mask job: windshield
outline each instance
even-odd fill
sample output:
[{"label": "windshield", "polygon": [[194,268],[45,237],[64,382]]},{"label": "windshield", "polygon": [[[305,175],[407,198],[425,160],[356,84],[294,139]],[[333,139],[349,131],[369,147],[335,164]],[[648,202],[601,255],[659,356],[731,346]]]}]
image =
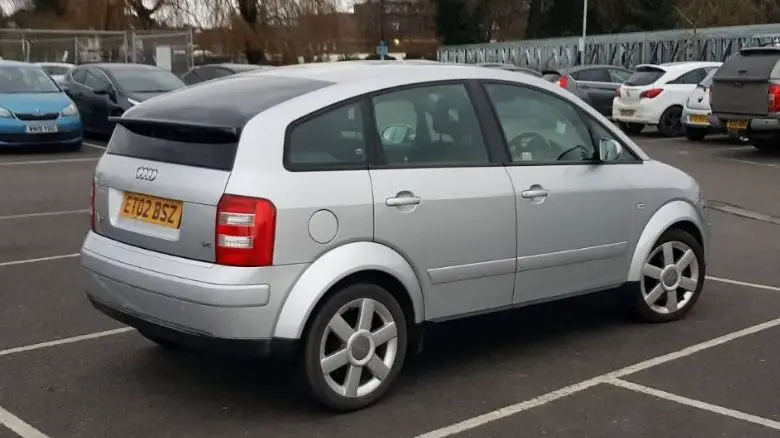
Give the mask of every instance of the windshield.
[{"label": "windshield", "polygon": [[660,69],[654,68],[644,68],[640,67],[625,81],[625,85],[634,86],[640,86],[649,85],[653,83],[659,79],[666,72]]},{"label": "windshield", "polygon": [[44,71],[50,75],[57,76],[61,76],[66,74],[70,69],[69,67],[63,66],[45,65],[47,66],[41,66],[41,67]]},{"label": "windshield", "polygon": [[129,92],[169,92],[185,86],[181,79],[169,72],[161,69],[121,68],[117,68],[110,71],[115,80],[124,91]]},{"label": "windshield", "polygon": [[51,78],[43,70],[38,67],[25,65],[13,66],[0,66],[0,93],[58,93],[62,91]]}]

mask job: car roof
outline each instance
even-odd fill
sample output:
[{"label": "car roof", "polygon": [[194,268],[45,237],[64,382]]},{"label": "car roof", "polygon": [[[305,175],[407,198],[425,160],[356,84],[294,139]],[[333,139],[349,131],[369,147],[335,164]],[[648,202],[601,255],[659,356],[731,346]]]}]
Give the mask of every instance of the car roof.
[{"label": "car roof", "polygon": [[557,69],[553,69],[545,70],[545,74],[550,73],[569,74],[587,70],[596,69],[605,69],[603,68],[615,69],[628,70],[623,67],[619,66],[604,64],[592,64],[588,65],[579,65],[561,68]]},{"label": "car roof", "polygon": [[94,63],[84,63],[78,66],[85,66],[94,67],[107,70],[111,70],[131,68],[150,70],[157,70],[162,68],[153,65],[134,63],[121,63],[99,62]]},{"label": "car roof", "polygon": [[32,64],[27,62],[11,60],[0,60],[0,66],[35,66],[35,64]]},{"label": "car roof", "polygon": [[71,63],[55,62],[37,62],[34,64],[41,66],[50,66],[69,67],[75,67],[75,65]]},{"label": "car roof", "polygon": [[204,64],[195,66],[194,68],[213,67],[221,67],[230,69],[235,70],[252,70],[264,68],[273,68],[273,66],[259,65],[253,64],[231,63],[212,63],[210,64]]}]

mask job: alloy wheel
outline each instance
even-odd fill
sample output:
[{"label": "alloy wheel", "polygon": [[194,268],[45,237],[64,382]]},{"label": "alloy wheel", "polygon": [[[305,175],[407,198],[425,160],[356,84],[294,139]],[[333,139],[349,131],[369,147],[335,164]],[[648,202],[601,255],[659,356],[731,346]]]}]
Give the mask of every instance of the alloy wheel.
[{"label": "alloy wheel", "polygon": [[647,306],[654,312],[661,314],[670,314],[680,311],[691,303],[698,285],[699,275],[699,261],[693,249],[683,242],[677,241],[668,241],[655,248],[650,254],[642,269],[641,293]]}]

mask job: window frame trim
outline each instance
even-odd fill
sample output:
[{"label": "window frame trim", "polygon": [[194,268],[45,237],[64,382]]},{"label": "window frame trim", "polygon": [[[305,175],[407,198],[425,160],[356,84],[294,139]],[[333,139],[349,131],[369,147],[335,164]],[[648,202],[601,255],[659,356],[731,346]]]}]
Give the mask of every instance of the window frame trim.
[{"label": "window frame trim", "polygon": [[[643,164],[644,160],[638,157],[636,152],[616,135],[614,130],[599,121],[587,112],[585,108],[575,102],[567,100],[547,90],[525,83],[494,79],[479,79],[478,82],[482,93],[490,106],[490,114],[494,122],[489,128],[498,132],[498,140],[505,154],[505,160],[501,165],[508,166],[561,166],[574,165],[578,166],[611,165]],[[507,139],[505,138],[497,110],[487,90],[486,85],[506,85],[524,88],[550,96],[572,106],[575,112],[588,131],[589,137],[594,150],[598,151],[598,144],[596,140],[590,123],[595,123],[607,132],[611,134],[614,140],[620,143],[625,153],[629,153],[632,159],[624,161],[603,161],[599,160],[585,161],[568,161],[528,162],[512,161]]]}]

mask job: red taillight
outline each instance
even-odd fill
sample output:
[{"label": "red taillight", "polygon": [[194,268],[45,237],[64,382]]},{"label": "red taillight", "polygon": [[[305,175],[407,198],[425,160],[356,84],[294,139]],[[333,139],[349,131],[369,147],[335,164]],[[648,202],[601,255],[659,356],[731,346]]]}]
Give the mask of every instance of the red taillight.
[{"label": "red taillight", "polygon": [[91,178],[90,199],[90,215],[91,229],[96,232],[96,204],[95,206],[96,201],[95,197],[96,191],[96,177]]},{"label": "red taillight", "polygon": [[662,93],[663,89],[655,88],[653,89],[646,90],[641,92],[639,96],[641,98],[647,98],[651,99],[656,97],[660,94]]},{"label": "red taillight", "polygon": [[220,199],[217,210],[217,220],[215,240],[216,250],[216,263],[222,265],[252,267],[268,266],[272,265],[275,239],[276,209],[273,203],[264,199],[252,198],[226,194]]},{"label": "red taillight", "polygon": [[565,88],[566,88],[568,84],[569,78],[568,76],[562,76],[561,78],[556,81],[556,82],[560,87]]},{"label": "red taillight", "polygon": [[780,84],[770,84],[768,92],[768,112],[773,113],[780,112]]}]

